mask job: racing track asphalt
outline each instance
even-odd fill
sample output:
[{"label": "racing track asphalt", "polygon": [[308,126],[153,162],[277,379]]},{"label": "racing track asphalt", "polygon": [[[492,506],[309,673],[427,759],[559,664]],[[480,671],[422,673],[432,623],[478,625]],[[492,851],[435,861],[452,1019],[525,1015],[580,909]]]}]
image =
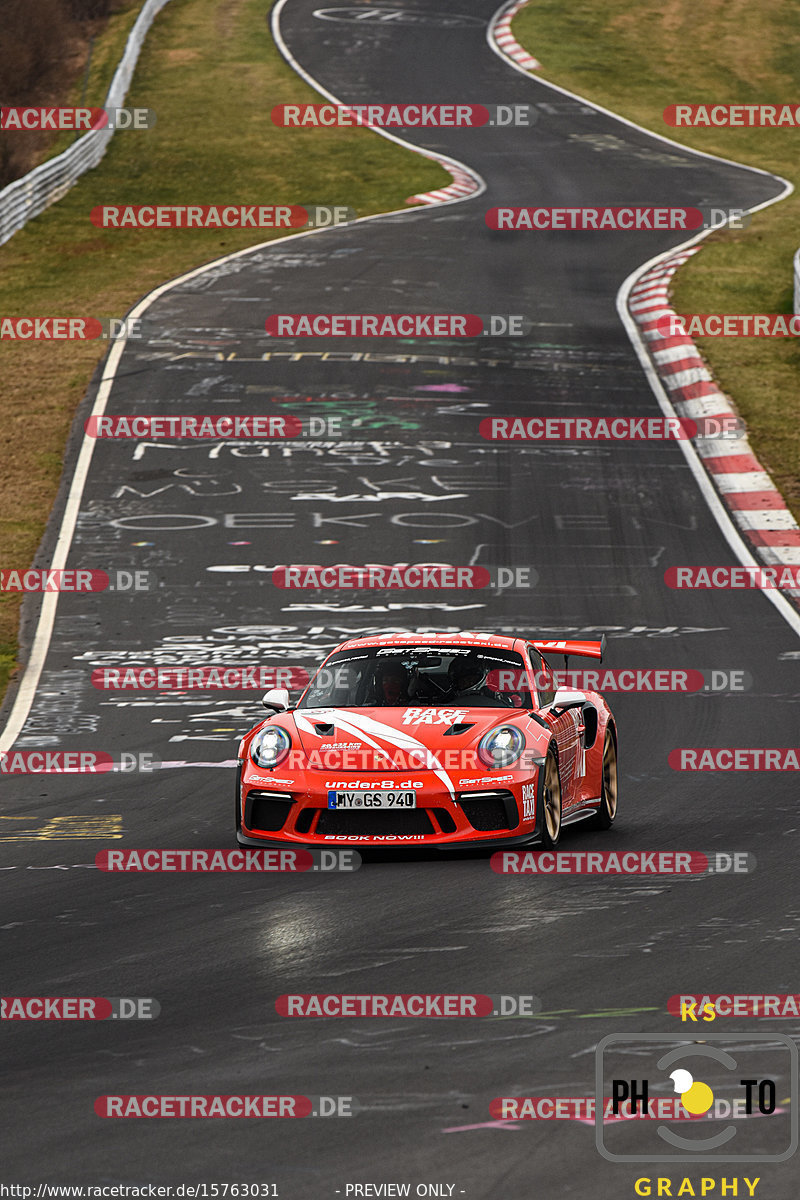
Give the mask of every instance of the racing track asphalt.
[{"label": "racing track asphalt", "polygon": [[[563,848],[751,850],[758,861],[754,876],[690,880],[496,877],[482,854],[432,858],[410,852],[375,856],[352,877],[107,876],[90,865],[102,846],[231,846],[232,770],[200,767],[81,779],[54,776],[7,779],[2,786],[3,994],[155,995],[163,1013],[152,1025],[5,1024],[3,1035],[5,1182],[277,1181],[286,1200],[311,1200],[364,1180],[455,1183],[455,1196],[626,1196],[643,1168],[602,1162],[590,1127],[568,1123],[487,1128],[489,1099],[500,1094],[591,1094],[593,1045],[607,1032],[681,1030],[664,1006],[676,991],[792,991],[795,784],[783,775],[676,775],[666,759],[678,745],[793,745],[797,730],[796,635],[759,593],[671,593],[661,581],[667,565],[735,562],[674,444],[493,446],[477,436],[486,414],[659,415],[614,307],[618,286],[637,265],[680,240],[669,234],[492,234],[483,215],[494,204],[757,205],[781,191],[775,180],[673,148],[511,71],[485,44],[488,0],[436,0],[435,11],[474,18],[453,28],[434,23],[423,3],[394,8],[428,15],[423,23],[320,21],[310,0],[289,0],[282,33],[297,60],[340,99],[535,103],[538,121],[529,129],[433,130],[407,138],[465,161],[487,180],[485,196],[280,243],[211,269],[166,293],[147,312],[148,339],[127,345],[109,400],[110,413],[296,412],[346,417],[359,450],[332,442],[241,452],[197,442],[163,447],[97,443],[69,565],[152,569],[161,585],[154,593],[61,597],[45,670],[19,746],[151,751],[160,761],[218,762],[235,757],[236,736],[259,717],[258,694],[103,694],[89,683],[93,666],[177,661],[311,666],[342,637],[380,628],[609,634],[608,666],[743,669],[753,686],[741,695],[610,696],[621,732],[620,824],[608,835],[568,830]],[[368,561],[535,566],[541,582],[531,593],[410,595],[281,594],[260,567],[283,562]],[[535,323],[528,338],[451,344],[366,342],[322,362],[340,342],[280,344],[262,331],[270,311],[526,313]],[[288,1023],[273,1011],[281,992],[346,991],[535,993],[556,1017],[490,1022],[336,1020]],[[100,1093],[263,1092],[354,1095],[365,1108],[354,1120],[287,1122],[100,1121],[91,1107]],[[766,1168],[770,1196],[787,1195],[790,1165]],[[734,1028],[794,1030],[792,1023],[738,1021]],[[108,841],[111,816],[121,815],[124,839]],[[656,1010],[618,1017],[591,1015],[629,1007]]]}]

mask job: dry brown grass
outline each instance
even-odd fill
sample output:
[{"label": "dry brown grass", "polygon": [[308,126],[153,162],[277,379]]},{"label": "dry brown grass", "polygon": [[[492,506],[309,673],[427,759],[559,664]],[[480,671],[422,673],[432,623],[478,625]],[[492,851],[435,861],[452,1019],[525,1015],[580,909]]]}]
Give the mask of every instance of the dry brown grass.
[{"label": "dry brown grass", "polygon": [[[155,285],[227,253],[268,239],[269,231],[165,231],[96,230],[87,217],[97,203],[128,203],[149,197],[162,203],[266,202],[326,202],[353,207],[359,215],[403,207],[406,196],[442,186],[451,179],[440,167],[364,129],[291,131],[273,127],[268,116],[274,104],[312,102],[319,98],[283,61],[268,36],[263,0],[183,0],[162,10],[147,38],[127,103],[156,109],[157,125],[147,133],[116,134],[104,159],[61,200],[0,248],[0,314],[19,316],[121,316]],[[59,484],[64,443],[77,407],[105,347],[104,342],[4,343],[0,414],[0,566],[28,567],[38,545]],[[0,694],[15,660],[19,602],[16,597],[0,595]],[[120,26],[112,20],[114,45],[98,44],[93,59],[107,77],[119,55]],[[220,38],[220,21],[226,23],[227,36]]]}]

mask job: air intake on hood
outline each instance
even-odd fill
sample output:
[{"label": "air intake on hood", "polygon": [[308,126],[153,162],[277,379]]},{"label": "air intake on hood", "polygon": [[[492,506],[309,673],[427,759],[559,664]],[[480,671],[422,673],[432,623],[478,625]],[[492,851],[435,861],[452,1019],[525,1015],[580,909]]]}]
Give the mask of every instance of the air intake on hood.
[{"label": "air intake on hood", "polygon": [[453,735],[459,735],[464,733],[474,727],[472,723],[456,723],[446,730],[444,736]]},{"label": "air intake on hood", "polygon": [[333,724],[318,723],[314,725],[315,732],[322,737],[333,736],[335,732],[335,728]]}]

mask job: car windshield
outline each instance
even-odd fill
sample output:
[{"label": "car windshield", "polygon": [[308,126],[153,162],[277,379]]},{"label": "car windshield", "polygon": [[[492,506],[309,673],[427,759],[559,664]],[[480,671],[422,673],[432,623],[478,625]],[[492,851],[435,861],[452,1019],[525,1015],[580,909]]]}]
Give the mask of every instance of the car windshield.
[{"label": "car windshield", "polygon": [[520,654],[492,647],[442,646],[421,646],[355,648],[332,655],[317,672],[297,708],[444,706],[491,708],[499,707],[518,708],[531,706],[531,697],[523,661]]}]

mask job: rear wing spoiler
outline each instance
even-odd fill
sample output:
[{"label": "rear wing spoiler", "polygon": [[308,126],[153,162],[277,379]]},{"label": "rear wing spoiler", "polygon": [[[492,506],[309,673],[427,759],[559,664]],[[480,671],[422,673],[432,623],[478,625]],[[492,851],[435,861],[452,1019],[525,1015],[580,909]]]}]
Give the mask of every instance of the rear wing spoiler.
[{"label": "rear wing spoiler", "polygon": [[542,654],[560,653],[566,656],[576,656],[594,659],[602,662],[606,646],[606,638],[603,634],[600,641],[532,641],[532,645]]}]

